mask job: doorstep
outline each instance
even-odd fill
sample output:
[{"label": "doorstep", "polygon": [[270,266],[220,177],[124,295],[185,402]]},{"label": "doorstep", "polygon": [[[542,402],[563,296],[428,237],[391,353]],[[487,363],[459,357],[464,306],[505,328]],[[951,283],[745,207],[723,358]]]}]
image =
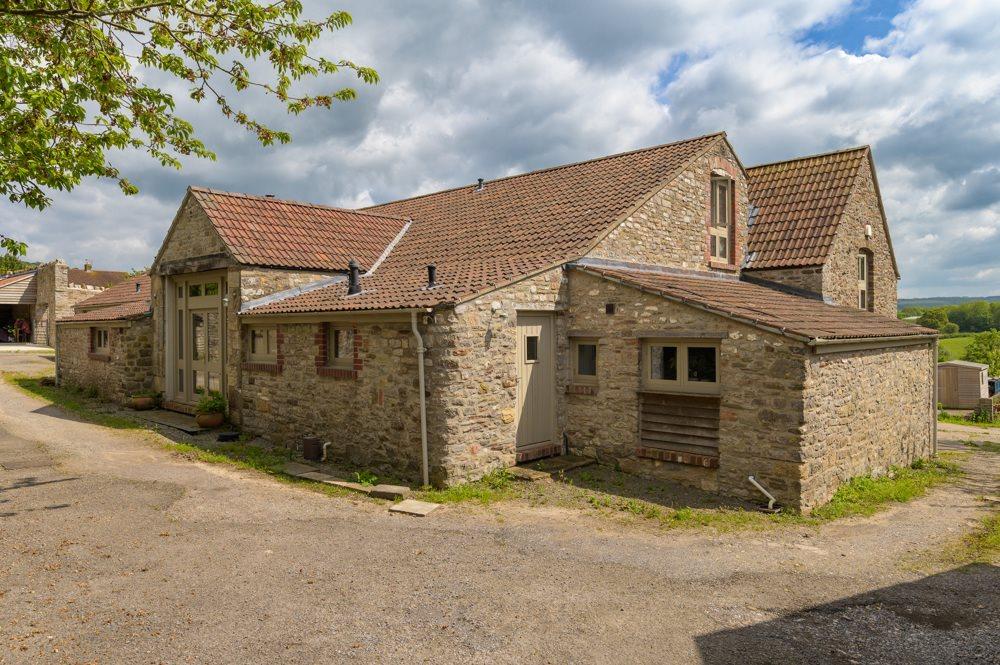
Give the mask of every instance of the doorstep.
[{"label": "doorstep", "polygon": [[192,416],[165,409],[157,409],[145,411],[135,411],[133,415],[136,417],[147,421],[177,429],[187,434],[195,435],[203,433],[207,430],[198,426],[195,420]]},{"label": "doorstep", "polygon": [[411,492],[410,488],[403,486],[383,484],[369,485],[341,480],[312,466],[296,462],[287,462],[281,470],[288,475],[313,481],[328,484],[371,496],[375,498],[390,500],[402,499],[408,496]]}]

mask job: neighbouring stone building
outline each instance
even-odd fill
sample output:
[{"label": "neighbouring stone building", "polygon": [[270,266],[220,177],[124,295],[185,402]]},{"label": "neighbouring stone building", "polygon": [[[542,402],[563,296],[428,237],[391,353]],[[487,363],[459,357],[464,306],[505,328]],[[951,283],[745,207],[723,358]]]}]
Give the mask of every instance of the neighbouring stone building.
[{"label": "neighbouring stone building", "polygon": [[[128,276],[126,272],[95,270],[88,263],[82,268],[71,268],[64,262],[56,260],[16,274],[0,277],[0,331],[4,330],[16,321],[28,322],[27,339],[18,340],[51,346],[55,344],[55,337],[52,333],[56,320],[73,314],[75,305],[120,282]],[[0,340],[7,341],[6,336],[0,333]]]},{"label": "neighbouring stone building", "polygon": [[58,384],[93,391],[108,400],[123,403],[130,397],[140,393],[152,391],[154,387],[153,358],[153,335],[150,305],[150,280],[148,275],[140,275],[120,283],[76,304],[75,313],[59,319],[56,323],[56,375]]},{"label": "neighbouring stone building", "polygon": [[[308,435],[323,438],[336,460],[443,485],[475,479],[494,469],[567,451],[588,455],[631,472],[751,499],[762,498],[750,475],[788,506],[807,510],[826,501],[845,479],[925,457],[934,450],[934,332],[887,316],[895,298],[896,269],[868,148],[815,158],[786,178],[785,167],[745,169],[723,133],[499,179],[354,211],[258,196],[189,188],[151,269],[152,380],[170,408],[190,411],[205,390],[222,391],[235,424],[291,447]],[[832,191],[841,197],[832,212],[815,212]],[[861,254],[868,257],[866,279],[858,279]],[[857,290],[872,275],[863,303]]]}]

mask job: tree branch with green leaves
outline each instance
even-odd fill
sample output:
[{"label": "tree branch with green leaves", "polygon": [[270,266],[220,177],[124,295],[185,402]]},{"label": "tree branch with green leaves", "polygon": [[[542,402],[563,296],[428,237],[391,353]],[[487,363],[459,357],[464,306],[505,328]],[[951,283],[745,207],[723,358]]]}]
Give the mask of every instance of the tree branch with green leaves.
[{"label": "tree branch with green leaves", "polygon": [[[45,209],[54,190],[70,190],[87,177],[114,179],[126,195],[138,190],[109,159],[109,152],[131,149],[144,152],[165,166],[179,168],[182,156],[215,159],[214,153],[196,136],[192,124],[177,115],[174,96],[146,82],[150,70],[158,70],[187,83],[192,100],[215,102],[223,115],[255,136],[263,146],[291,141],[290,133],[270,127],[237,107],[230,96],[252,88],[263,92],[293,114],[354,99],[358,92],[352,87],[340,87],[317,95],[301,92],[306,80],[346,72],[365,84],[378,83],[376,70],[342,58],[333,60],[315,55],[315,42],[324,35],[346,28],[353,19],[345,12],[335,12],[321,19],[305,19],[300,0],[279,0],[268,4],[253,0],[0,0],[0,194],[32,208]],[[268,75],[255,77],[250,74],[255,63],[267,63]]]}]

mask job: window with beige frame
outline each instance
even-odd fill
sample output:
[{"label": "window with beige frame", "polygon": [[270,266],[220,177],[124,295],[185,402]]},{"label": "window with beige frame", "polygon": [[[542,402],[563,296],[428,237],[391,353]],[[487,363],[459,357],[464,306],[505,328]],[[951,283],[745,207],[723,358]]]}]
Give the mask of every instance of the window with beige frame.
[{"label": "window with beige frame", "polygon": [[254,326],[249,328],[248,337],[247,358],[250,362],[273,363],[277,361],[277,330],[275,326]]},{"label": "window with beige frame", "polygon": [[95,354],[106,355],[110,354],[109,335],[109,329],[105,328],[95,328],[90,328],[91,344],[91,352]]},{"label": "window with beige frame", "polygon": [[352,327],[331,325],[327,325],[327,338],[326,342],[327,354],[327,365],[331,367],[348,369],[353,368],[354,354],[354,331]]},{"label": "window with beige frame", "polygon": [[872,267],[872,257],[871,253],[865,250],[861,250],[857,257],[858,272],[857,270],[858,308],[864,310],[873,310],[872,285],[871,273]]},{"label": "window with beige frame", "polygon": [[644,390],[699,394],[716,394],[720,393],[719,370],[719,344],[708,340],[649,339],[643,341],[642,384]]},{"label": "window with beige frame", "polygon": [[598,342],[597,338],[571,338],[571,351],[573,378],[574,383],[597,384]]},{"label": "window with beige frame", "polygon": [[711,260],[726,263],[731,263],[732,242],[731,237],[733,198],[733,182],[731,178],[713,176],[711,182],[711,204],[709,230],[709,251]]}]

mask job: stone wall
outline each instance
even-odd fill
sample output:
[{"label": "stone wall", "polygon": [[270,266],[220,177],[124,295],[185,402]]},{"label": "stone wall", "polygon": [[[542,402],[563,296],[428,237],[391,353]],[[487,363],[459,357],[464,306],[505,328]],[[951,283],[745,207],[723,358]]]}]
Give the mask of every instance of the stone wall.
[{"label": "stone wall", "polygon": [[[873,291],[873,306],[876,313],[895,318],[897,311],[897,279],[894,271],[889,243],[881,217],[874,182],[868,160],[864,160],[859,177],[841,220],[823,272],[823,293],[828,301],[850,307],[857,307],[858,298],[857,261],[859,250],[866,249],[872,253],[873,261],[870,287]],[[873,238],[866,238],[865,225],[871,225]]]},{"label": "stone wall", "polygon": [[[746,479],[752,473],[786,505],[796,505],[799,490],[800,430],[803,421],[802,388],[805,377],[806,348],[800,343],[578,271],[570,272],[567,332],[572,336],[598,338],[598,386],[577,393],[572,385],[566,397],[566,430],[571,450],[640,475],[672,480],[725,494],[759,500],[759,495]],[[640,360],[642,337],[712,336],[711,341],[720,343],[719,375],[721,383],[718,469],[649,459],[636,456],[639,439]],[[617,302],[615,315],[606,315],[606,302]]]},{"label": "stone wall", "polygon": [[777,269],[747,270],[744,274],[753,278],[771,281],[783,285],[821,295],[823,291],[823,266],[809,266],[808,267]]},{"label": "stone wall", "polygon": [[737,270],[745,250],[747,237],[747,195],[745,177],[735,156],[724,141],[720,141],[708,152],[695,160],[671,182],[595,246],[588,256],[595,258],[613,259],[687,269],[709,270],[708,224],[710,211],[711,180],[713,169],[727,172],[735,183],[735,203],[733,254],[730,269]]},{"label": "stone wall", "polygon": [[193,196],[187,196],[178,211],[171,229],[166,237],[159,253],[158,263],[168,263],[174,261],[184,261],[199,257],[228,254],[224,243],[199,203]]},{"label": "stone wall", "polygon": [[101,357],[90,353],[91,326],[61,323],[57,325],[57,375],[60,385],[93,390],[104,399],[121,403],[135,393],[153,389],[152,321],[149,317],[127,322],[115,322],[111,324],[95,324],[95,327],[109,328],[109,355]]},{"label": "stone wall", "polygon": [[[518,359],[517,352],[517,312],[559,312],[565,308],[566,280],[562,269],[554,269],[498,290],[450,310],[437,311],[435,322],[429,326],[425,342],[429,348],[428,386],[430,393],[429,429],[435,435],[430,439],[434,459],[440,462],[431,468],[436,482],[451,484],[476,479],[494,469],[514,465],[516,456]],[[563,317],[557,314],[554,318],[557,394],[562,394],[566,356],[566,341]],[[560,399],[556,404],[557,432],[562,431],[564,420]]]},{"label": "stone wall", "polygon": [[355,335],[355,366],[349,370],[333,370],[324,366],[324,323],[280,323],[279,336],[280,366],[247,365],[242,372],[241,394],[244,427],[280,444],[297,448],[304,436],[317,436],[332,443],[329,452],[332,459],[418,483],[421,476],[421,446],[416,344],[408,323],[354,323]]},{"label": "stone wall", "polygon": [[253,267],[241,267],[238,284],[240,285],[239,301],[243,303],[332,276],[334,273],[327,271],[316,271],[281,269]]},{"label": "stone wall", "polygon": [[56,320],[71,316],[75,313],[75,305],[99,293],[104,289],[70,284],[68,280],[68,265],[59,259],[39,266],[36,275],[36,304],[33,323],[32,321],[34,342],[51,346],[56,343],[55,335],[50,333],[55,330]]},{"label": "stone wall", "polygon": [[904,466],[932,453],[933,429],[933,374],[936,364],[931,345],[923,345],[815,355],[809,359],[804,398],[805,418],[803,449],[804,458],[801,507],[807,509],[820,505],[831,498],[839,485],[850,478],[867,474],[882,474],[891,466]]}]

